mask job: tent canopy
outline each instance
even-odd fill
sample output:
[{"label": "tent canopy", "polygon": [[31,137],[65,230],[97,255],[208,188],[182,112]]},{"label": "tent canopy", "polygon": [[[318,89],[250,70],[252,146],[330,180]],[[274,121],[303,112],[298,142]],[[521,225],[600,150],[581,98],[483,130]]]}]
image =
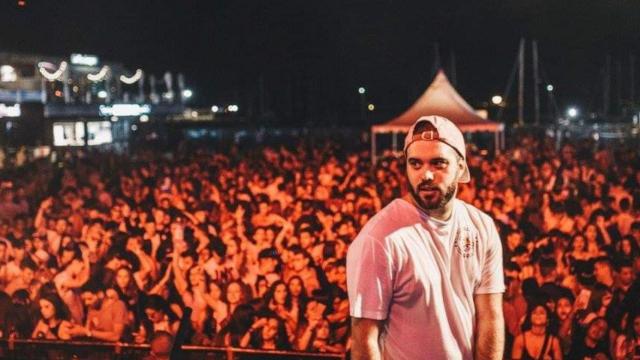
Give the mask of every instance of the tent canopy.
[{"label": "tent canopy", "polygon": [[458,126],[462,132],[501,132],[504,124],[482,118],[475,113],[473,108],[462,98],[452,85],[442,70],[439,70],[432,83],[418,100],[407,110],[402,114],[386,123],[372,126],[372,133],[407,132],[409,128],[419,117],[427,115],[438,115],[448,118]]}]

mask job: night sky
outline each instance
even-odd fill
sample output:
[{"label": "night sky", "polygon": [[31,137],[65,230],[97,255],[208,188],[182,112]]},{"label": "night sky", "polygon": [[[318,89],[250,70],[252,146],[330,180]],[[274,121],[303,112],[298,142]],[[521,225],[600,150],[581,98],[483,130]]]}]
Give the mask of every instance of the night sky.
[{"label": "night sky", "polygon": [[[438,41],[443,65],[448,71],[451,53],[455,53],[457,65],[457,88],[472,105],[479,106],[493,95],[503,91],[514,61],[520,36],[538,40],[542,68],[556,89],[556,97],[561,108],[575,104],[586,110],[598,110],[602,105],[602,71],[607,53],[611,55],[612,82],[611,93],[614,105],[620,88],[622,101],[629,98],[629,55],[640,54],[640,1],[630,0],[587,1],[583,0],[536,1],[532,0],[434,1],[348,0],[337,1],[217,0],[200,1],[74,0],[26,0],[26,6],[19,7],[16,0],[1,0],[0,5],[0,50],[66,56],[73,52],[95,54],[107,60],[122,62],[131,69],[140,67],[159,76],[166,70],[184,72],[188,83],[195,91],[195,102],[201,105],[236,102],[245,110],[258,111],[261,85],[264,90],[265,110],[289,120],[302,119],[321,121],[353,118],[359,107],[358,86],[366,86],[368,101],[376,104],[376,111],[368,120],[382,120],[397,114],[410,105],[429,83],[434,63],[434,43]],[[636,59],[636,98],[640,98],[640,59]],[[527,90],[531,92],[530,58],[527,73]],[[532,53],[527,42],[527,57]],[[621,77],[617,77],[619,61]]]}]

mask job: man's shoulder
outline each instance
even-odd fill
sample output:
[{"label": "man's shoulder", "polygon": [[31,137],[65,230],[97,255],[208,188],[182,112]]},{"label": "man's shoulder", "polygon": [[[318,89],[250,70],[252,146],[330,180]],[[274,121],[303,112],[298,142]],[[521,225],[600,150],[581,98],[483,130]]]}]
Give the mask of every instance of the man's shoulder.
[{"label": "man's shoulder", "polygon": [[384,238],[397,230],[415,221],[419,216],[416,208],[403,199],[395,199],[373,216],[365,225],[359,233],[357,238],[367,237]]},{"label": "man's shoulder", "polygon": [[461,216],[463,217],[468,216],[472,223],[477,226],[481,224],[485,227],[490,224],[494,224],[494,220],[490,215],[474,206],[466,202],[459,199],[455,199],[456,203],[459,208],[462,212]]},{"label": "man's shoulder", "polygon": [[[103,304],[103,305],[99,311],[109,313],[113,314],[126,313],[127,309],[125,302],[120,299],[115,299],[115,300],[108,304]],[[106,305],[108,306],[103,306]]]}]

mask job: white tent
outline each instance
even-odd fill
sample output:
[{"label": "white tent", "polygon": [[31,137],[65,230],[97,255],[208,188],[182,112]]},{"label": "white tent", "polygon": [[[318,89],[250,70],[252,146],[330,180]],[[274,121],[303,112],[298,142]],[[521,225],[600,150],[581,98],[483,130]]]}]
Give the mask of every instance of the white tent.
[{"label": "white tent", "polygon": [[427,115],[439,115],[447,118],[455,123],[463,133],[480,132],[493,132],[495,136],[495,146],[497,152],[501,147],[501,143],[504,143],[504,124],[486,119],[476,114],[473,108],[459,95],[442,70],[439,70],[431,84],[417,101],[401,115],[383,124],[372,126],[371,131],[372,161],[376,163],[376,135],[382,133],[392,133],[393,150],[397,151],[397,141],[398,134],[404,134],[419,117]]}]

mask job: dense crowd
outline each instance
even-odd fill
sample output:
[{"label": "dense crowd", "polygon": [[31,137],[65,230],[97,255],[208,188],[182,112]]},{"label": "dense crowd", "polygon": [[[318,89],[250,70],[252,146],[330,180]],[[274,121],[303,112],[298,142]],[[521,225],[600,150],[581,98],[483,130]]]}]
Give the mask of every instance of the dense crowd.
[{"label": "dense crowd", "polygon": [[[333,141],[317,144],[301,143],[294,146],[234,148],[224,153],[201,150],[179,151],[170,156],[141,151],[132,158],[96,153],[68,157],[55,165],[39,164],[2,178],[0,199],[0,336],[7,337],[147,343],[168,334],[174,337],[185,307],[193,309],[186,341],[191,344],[338,353],[349,349],[349,309],[346,288],[345,256],[349,245],[360,229],[379,209],[405,192],[403,163],[388,153],[372,168],[368,151],[348,151]],[[506,152],[490,158],[473,148],[467,156],[473,182],[461,186],[457,196],[492,215],[502,235],[507,287],[504,306],[508,337],[507,358],[545,358],[640,358],[640,282],[635,280],[640,268],[640,159],[634,147],[596,147],[590,142],[567,143],[558,152],[551,141],[526,136]]]}]

